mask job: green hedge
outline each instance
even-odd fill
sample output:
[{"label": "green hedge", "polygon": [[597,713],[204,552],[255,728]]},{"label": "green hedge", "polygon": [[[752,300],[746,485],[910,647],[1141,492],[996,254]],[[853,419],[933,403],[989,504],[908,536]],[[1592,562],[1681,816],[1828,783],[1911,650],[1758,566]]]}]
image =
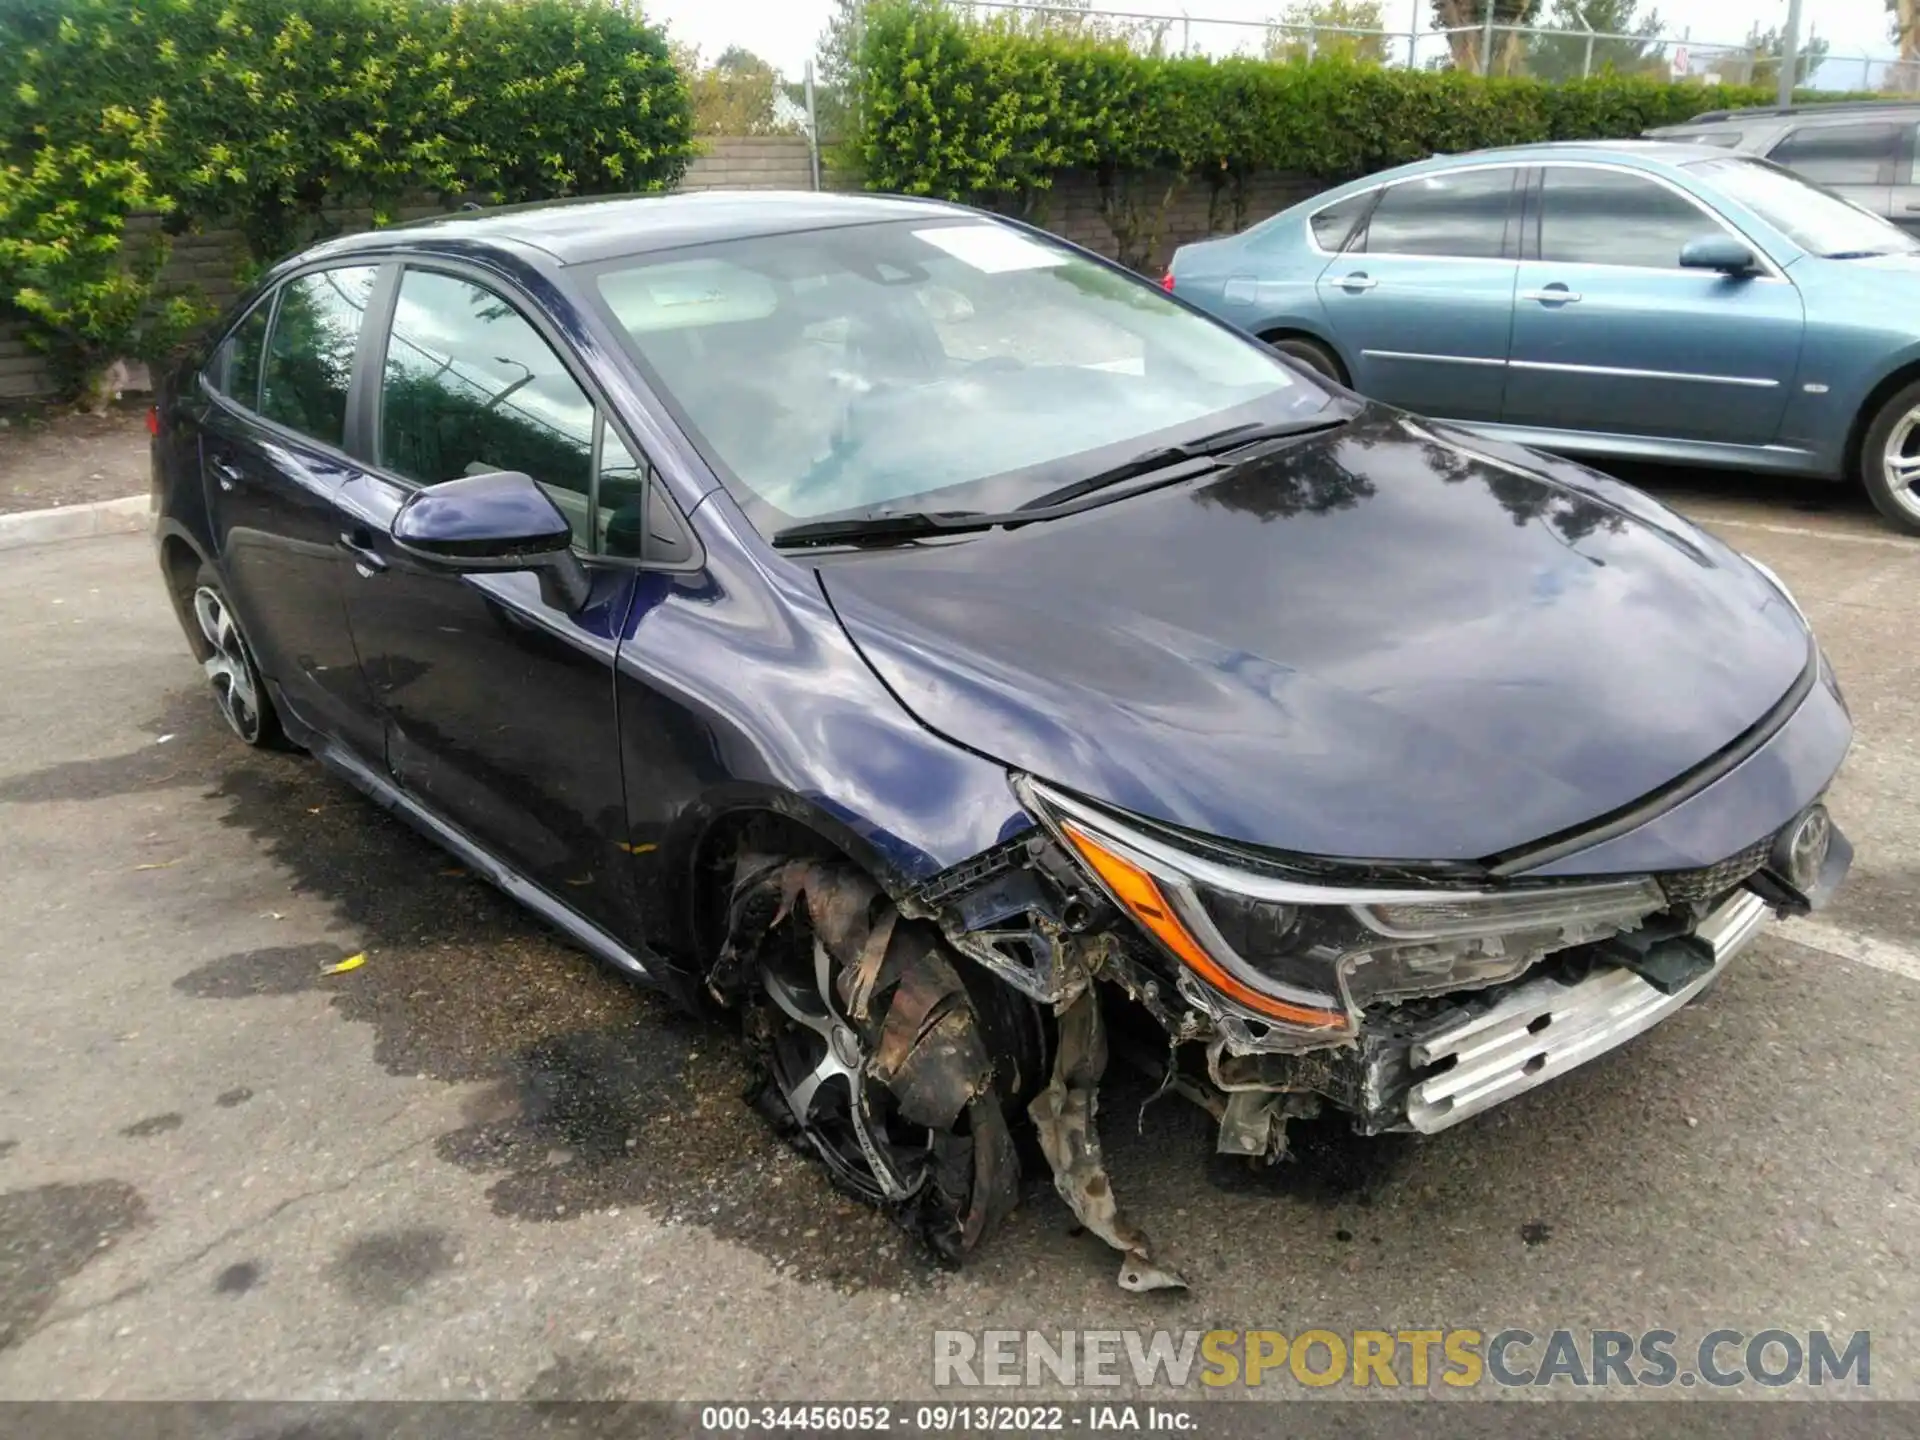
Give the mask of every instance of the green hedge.
[{"label": "green hedge", "polygon": [[1301,172],[1332,182],[1443,152],[1546,140],[1627,137],[1716,108],[1766,103],[1773,97],[1757,89],[1676,84],[1613,74],[1562,84],[1361,65],[1334,60],[1292,63],[1139,55],[1122,43],[967,20],[938,0],[878,0],[865,11],[855,150],[870,188],[984,202],[1039,215],[1054,177],[1069,167],[1094,172],[1101,181],[1103,209],[1126,262],[1140,264],[1177,189],[1191,182],[1209,186],[1222,224],[1245,223],[1245,180],[1259,171]]},{"label": "green hedge", "polygon": [[0,6],[0,238],[0,309],[13,308],[70,383],[113,353],[149,355],[168,346],[191,314],[180,298],[151,294],[166,236],[124,247],[125,219],[136,210],[164,212],[167,230],[237,227],[257,268],[327,232],[327,211],[358,204],[386,214],[405,196],[424,193],[504,202],[668,187],[693,153],[690,104],[661,34],[616,0],[5,0]]}]

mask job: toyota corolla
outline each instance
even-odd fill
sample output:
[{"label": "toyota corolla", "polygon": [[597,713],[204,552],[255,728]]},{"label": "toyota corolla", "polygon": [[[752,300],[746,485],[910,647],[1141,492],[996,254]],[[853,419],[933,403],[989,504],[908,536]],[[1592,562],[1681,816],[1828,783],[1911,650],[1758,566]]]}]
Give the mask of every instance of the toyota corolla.
[{"label": "toyota corolla", "polygon": [[1130,1289],[1180,1282],[1114,1200],[1094,1118],[1113,1025],[1157,1027],[1162,1082],[1208,1107],[1222,1152],[1282,1161],[1290,1119],[1331,1108],[1363,1132],[1443,1130],[1610,1050],[1687,1004],[1771,921],[1824,903],[1852,853],[1822,802],[1852,735],[1837,682],[1781,580],[1634,490],[1579,466],[1367,401],[1101,259],[1020,225],[932,201],[797,195],[620,199],[453,217],[329,242],[274,269],[161,390],[153,446],[162,574],[219,709],[241,742],[299,746],[622,973],[738,1017],[778,1123],[849,1191],[893,1210],[947,1257],[978,1246],[1017,1199],[1023,1126],[1079,1219],[1116,1248]]}]

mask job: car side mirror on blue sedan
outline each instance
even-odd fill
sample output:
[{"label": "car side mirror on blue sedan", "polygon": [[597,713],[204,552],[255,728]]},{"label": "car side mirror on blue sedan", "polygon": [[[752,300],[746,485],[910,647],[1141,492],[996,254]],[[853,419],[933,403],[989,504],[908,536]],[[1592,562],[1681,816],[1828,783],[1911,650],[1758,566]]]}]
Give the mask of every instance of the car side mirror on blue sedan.
[{"label": "car side mirror on blue sedan", "polygon": [[398,549],[437,569],[466,573],[532,571],[538,576],[547,602],[572,613],[585,605],[591,581],[573,550],[570,524],[549,495],[529,475],[515,470],[468,475],[414,492],[395,514],[391,533]]},{"label": "car side mirror on blue sedan", "polygon": [[1757,271],[1759,263],[1754,253],[1747,245],[1728,235],[1715,235],[1701,238],[1688,243],[1682,250],[1679,263],[1682,268],[1715,271],[1734,277],[1745,277]]}]

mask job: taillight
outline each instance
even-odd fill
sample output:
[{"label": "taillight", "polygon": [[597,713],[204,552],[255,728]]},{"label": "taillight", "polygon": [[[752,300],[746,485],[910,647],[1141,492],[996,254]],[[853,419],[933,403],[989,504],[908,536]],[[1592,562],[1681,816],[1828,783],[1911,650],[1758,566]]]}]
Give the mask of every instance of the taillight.
[{"label": "taillight", "polygon": [[160,432],[160,424],[157,406],[150,406],[146,415],[146,428],[151,436],[157,437]]},{"label": "taillight", "polygon": [[1170,270],[1164,274],[1160,283],[1163,290],[1169,293],[1173,292],[1175,288],[1175,278],[1173,272]]}]

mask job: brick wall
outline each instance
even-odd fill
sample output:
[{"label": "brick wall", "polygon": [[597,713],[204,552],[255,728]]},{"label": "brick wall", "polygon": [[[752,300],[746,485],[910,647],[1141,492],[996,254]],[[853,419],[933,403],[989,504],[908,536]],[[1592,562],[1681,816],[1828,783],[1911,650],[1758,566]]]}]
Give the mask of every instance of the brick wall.
[{"label": "brick wall", "polygon": [[[710,137],[683,177],[681,191],[811,189],[811,166],[807,142],[803,136]],[[177,237],[166,273],[169,280],[198,286],[222,309],[237,293],[235,278],[241,252],[238,234],[230,230]],[[1111,257],[1117,252],[1115,238],[1101,215],[1097,182],[1087,173],[1061,175],[1035,220],[1058,234]],[[16,329],[0,321],[0,402],[45,396],[52,388],[40,356],[25,345]],[[1162,264],[1175,246],[1209,235],[1209,197],[1205,187],[1187,186],[1172,201],[1148,270]],[[1247,221],[1251,223],[1311,196],[1319,186],[1304,177],[1277,174],[1256,177],[1249,185]],[[344,231],[360,230],[372,225],[370,210],[343,210],[335,216]],[[435,203],[401,206],[399,218],[410,219],[443,212]],[[128,228],[136,235],[158,222],[150,217],[137,217]],[[824,187],[846,188],[844,178],[823,172]]]},{"label": "brick wall", "polygon": [[705,151],[691,163],[678,188],[684,192],[719,190],[810,190],[812,186],[811,160],[806,137],[782,135],[763,137],[709,137],[702,142]]}]

